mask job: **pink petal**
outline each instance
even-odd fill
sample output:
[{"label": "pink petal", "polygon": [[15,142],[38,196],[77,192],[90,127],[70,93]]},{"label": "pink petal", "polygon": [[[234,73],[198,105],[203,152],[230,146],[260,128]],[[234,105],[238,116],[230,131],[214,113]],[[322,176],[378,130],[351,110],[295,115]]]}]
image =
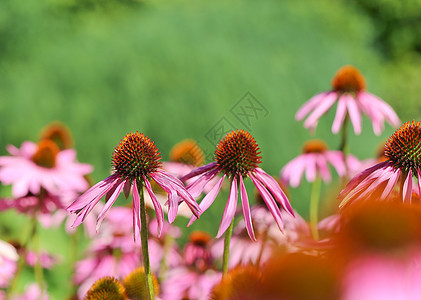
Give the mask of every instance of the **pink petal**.
[{"label": "pink petal", "polygon": [[419,169],[417,169],[417,174],[418,190],[419,196],[421,199],[421,173]]},{"label": "pink petal", "polygon": [[[203,199],[199,205],[200,208],[202,212],[206,211],[214,201],[220,190],[221,189],[222,183],[226,175],[224,174],[212,188],[209,192]],[[187,226],[189,227],[195,220],[197,220],[196,216],[193,215],[190,220]]]},{"label": "pink petal", "polygon": [[326,157],[320,154],[318,154],[318,159],[317,157],[316,161],[320,175],[325,182],[330,182],[331,180],[331,176],[328,164],[327,163]]},{"label": "pink petal", "polygon": [[332,92],[326,95],[326,96],[316,109],[311,113],[304,123],[304,127],[309,128],[315,128],[318,122],[319,118],[329,110],[334,104],[337,98],[337,94],[336,92]]},{"label": "pink petal", "polygon": [[186,187],[186,188],[193,198],[199,197],[208,182],[213,179],[218,172],[219,171],[214,169],[205,173]]},{"label": "pink petal", "polygon": [[139,237],[141,230],[140,211],[140,201],[139,192],[137,186],[136,180],[133,180],[133,228],[134,240],[135,242],[138,235]]},{"label": "pink petal", "polygon": [[129,197],[132,185],[133,184],[129,181],[131,180],[126,180],[126,183],[123,188],[124,195],[126,199]]},{"label": "pink petal", "polygon": [[325,154],[325,156],[328,162],[330,162],[337,172],[340,177],[343,177],[346,173],[346,167],[344,161],[344,156],[343,152],[339,151],[326,151]]},{"label": "pink petal", "polygon": [[145,176],[143,176],[144,183],[147,191],[151,199],[154,206],[155,211],[157,219],[158,227],[158,235],[160,238],[163,226],[163,217],[164,219],[163,209],[161,205],[156,198],[156,197],[153,192],[152,188],[149,182]]},{"label": "pink petal", "polygon": [[191,172],[185,175],[179,180],[184,181],[185,181],[189,179],[202,174],[218,166],[217,162],[212,162],[212,163],[199,167],[195,169]]},{"label": "pink petal", "polygon": [[253,241],[256,241],[253,228],[251,216],[250,212],[250,208],[249,204],[248,197],[244,184],[242,176],[239,177],[240,181],[240,191],[242,206],[243,211],[243,215],[245,220],[247,231],[250,237]]},{"label": "pink petal", "polygon": [[111,195],[98,216],[96,230],[98,231],[99,228],[106,214],[111,207],[114,203],[121,192],[125,183],[125,180],[120,180],[116,182],[111,190],[114,190],[112,195]]},{"label": "pink petal", "polygon": [[114,185],[120,178],[114,174],[96,184],[83,194],[67,208],[68,211],[73,212],[81,209],[98,198],[98,200],[104,196]]},{"label": "pink petal", "polygon": [[412,199],[412,169],[410,168],[404,183],[403,188],[402,195],[404,204],[405,203],[411,203]]},{"label": "pink petal", "polygon": [[338,101],[338,103],[334,121],[332,125],[332,132],[335,134],[339,132],[345,119],[347,110],[346,109],[346,103],[344,98],[342,97],[340,97]]},{"label": "pink petal", "polygon": [[271,195],[259,180],[252,175],[254,174],[250,174],[250,177],[259,192],[267,206],[269,210],[272,214],[280,230],[283,232],[283,223],[281,213],[272,196]]},{"label": "pink petal", "polygon": [[313,182],[316,178],[316,173],[317,175],[316,168],[316,162],[314,158],[316,156],[307,154],[305,169],[306,180],[309,182]]},{"label": "pink petal", "polygon": [[237,179],[238,178],[234,177],[231,184],[231,188],[227,203],[223,214],[221,223],[217,234],[217,238],[219,238],[226,230],[230,225],[233,219],[236,210],[238,197],[237,184]]},{"label": "pink petal", "polygon": [[358,136],[361,132],[362,123],[361,117],[361,113],[352,95],[345,95],[341,97],[346,97],[346,101],[350,118],[351,121],[354,128],[354,133]]},{"label": "pink petal", "polygon": [[396,169],[390,177],[390,178],[381,196],[380,195],[380,200],[383,200],[389,197],[389,196],[392,192],[394,188],[395,187],[400,175],[400,169]]},{"label": "pink petal", "polygon": [[301,106],[301,107],[297,112],[295,116],[296,121],[301,121],[309,112],[319,105],[319,103],[323,101],[329,93],[330,92],[325,92],[316,95],[311,98]]},{"label": "pink petal", "polygon": [[276,180],[271,176],[267,174],[264,170],[260,168],[256,168],[255,173],[256,178],[266,186],[275,198],[281,205],[284,210],[293,217],[295,216],[293,210],[289,201],[287,197],[281,188]]}]

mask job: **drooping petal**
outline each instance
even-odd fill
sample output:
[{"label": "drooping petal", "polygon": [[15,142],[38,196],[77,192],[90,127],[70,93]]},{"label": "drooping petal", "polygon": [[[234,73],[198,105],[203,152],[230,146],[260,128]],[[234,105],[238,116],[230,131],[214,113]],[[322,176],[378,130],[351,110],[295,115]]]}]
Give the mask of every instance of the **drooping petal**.
[{"label": "drooping petal", "polygon": [[[203,199],[199,205],[200,210],[203,212],[209,208],[212,203],[213,203],[221,188],[223,180],[225,179],[226,175],[224,174],[212,188],[209,192]],[[190,220],[187,226],[189,227],[195,220],[197,220],[196,216],[193,215]]]},{"label": "drooping petal", "polygon": [[186,188],[193,198],[199,197],[208,182],[214,178],[214,177],[218,172],[219,171],[214,169],[205,173],[186,187]]},{"label": "drooping petal", "polygon": [[155,211],[157,219],[158,227],[158,236],[161,236],[161,234],[163,226],[163,217],[164,219],[163,209],[161,205],[156,198],[155,194],[154,194],[151,186],[149,182],[145,176],[143,176],[144,183],[147,191],[152,201]]},{"label": "drooping petal", "polygon": [[410,168],[406,178],[403,186],[403,190],[401,191],[404,204],[405,203],[411,203],[412,199],[412,169]]},{"label": "drooping petal", "polygon": [[81,209],[87,205],[91,202],[99,198],[98,200],[104,196],[114,185],[120,178],[114,174],[96,184],[83,194],[74,202],[67,208],[68,211],[73,212]]},{"label": "drooping petal", "polygon": [[282,180],[286,182],[293,187],[296,187],[300,185],[302,175],[305,169],[306,161],[306,154],[303,154],[288,162],[281,171],[281,176]]},{"label": "drooping petal", "polygon": [[347,110],[346,109],[347,106],[344,98],[342,97],[340,97],[338,101],[337,108],[333,124],[332,125],[332,133],[337,134],[340,130],[345,119]]},{"label": "drooping petal", "polygon": [[318,170],[321,177],[325,182],[330,182],[331,180],[331,176],[329,167],[325,156],[319,153],[315,153],[316,156],[317,154],[317,159],[315,160],[318,166]]},{"label": "drooping petal", "polygon": [[288,212],[288,214],[289,214],[294,217],[294,212],[289,201],[287,197],[279,185],[273,177],[266,173],[263,169],[259,168],[256,168],[255,173],[256,178],[266,186],[275,198],[281,205],[284,210]]},{"label": "drooping petal", "polygon": [[333,92],[330,93],[326,95],[326,96],[320,104],[314,110],[305,121],[304,123],[304,127],[314,129],[317,124],[320,117],[324,114],[333,106],[336,101],[337,97],[337,93]]},{"label": "drooping petal", "polygon": [[352,125],[353,125],[355,135],[359,135],[361,133],[362,123],[361,117],[361,113],[352,95],[344,95],[341,97],[347,97],[346,100],[348,111]]},{"label": "drooping petal", "polygon": [[398,180],[401,173],[400,168],[396,169],[390,177],[386,186],[383,191],[382,195],[380,196],[380,200],[383,200],[389,197],[397,183]]},{"label": "drooping petal", "polygon": [[421,200],[421,173],[419,169],[417,169],[417,175],[418,189],[419,197]]},{"label": "drooping petal", "polygon": [[114,203],[121,192],[126,182],[126,180],[120,180],[115,183],[113,188],[110,190],[114,190],[113,191],[112,195],[110,195],[108,200],[106,203],[98,216],[97,221],[96,230],[98,231],[99,228],[106,214],[111,207]]},{"label": "drooping petal", "polygon": [[309,155],[312,153],[308,153],[307,156],[307,158],[305,166],[305,170],[306,180],[309,182],[313,182],[316,178],[317,173],[316,162],[314,158],[314,155]]},{"label": "drooping petal", "polygon": [[130,180],[126,180],[126,183],[123,188],[124,195],[126,199],[129,197],[132,185],[131,181]]},{"label": "drooping petal", "polygon": [[219,238],[226,230],[230,225],[233,219],[236,210],[238,197],[237,183],[237,179],[235,176],[232,181],[231,186],[230,192],[226,206],[223,214],[221,223],[217,234],[217,238]]},{"label": "drooping petal", "polygon": [[311,98],[300,107],[295,116],[296,121],[301,121],[305,116],[309,114],[309,112],[319,105],[320,102],[324,101],[329,92],[325,92],[316,95]]},{"label": "drooping petal", "polygon": [[254,177],[254,175],[250,173],[250,177],[256,187],[274,218],[280,230],[283,232],[283,223],[281,213],[272,196],[258,179]]},{"label": "drooping petal", "polygon": [[250,209],[247,192],[245,188],[242,176],[239,177],[240,187],[240,191],[242,206],[243,214],[246,226],[247,231],[250,237],[253,241],[257,241],[256,240],[253,228],[251,216]]},{"label": "drooping petal", "polygon": [[137,185],[136,180],[133,180],[133,227],[134,241],[136,241],[137,237],[140,236],[141,229],[140,212],[140,200],[139,193]]},{"label": "drooping petal", "polygon": [[344,153],[340,151],[331,151],[327,150],[329,151],[325,151],[325,156],[328,162],[330,162],[340,177],[342,177],[347,174],[346,173],[346,167],[344,159]]},{"label": "drooping petal", "polygon": [[191,172],[187,174],[180,178],[181,181],[185,181],[191,178],[195,177],[204,173],[218,166],[217,162],[213,162],[206,165],[199,167],[195,169]]}]

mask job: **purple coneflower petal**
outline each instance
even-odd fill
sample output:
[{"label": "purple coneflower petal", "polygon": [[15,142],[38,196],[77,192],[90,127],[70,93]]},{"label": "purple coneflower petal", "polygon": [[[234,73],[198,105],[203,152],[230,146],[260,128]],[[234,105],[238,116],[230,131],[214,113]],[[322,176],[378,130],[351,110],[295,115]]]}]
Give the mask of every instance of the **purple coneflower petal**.
[{"label": "purple coneflower petal", "polygon": [[324,99],[314,110],[309,116],[304,123],[304,127],[309,128],[315,128],[318,122],[319,118],[329,110],[333,105],[337,99],[337,93],[328,93]]},{"label": "purple coneflower petal", "polygon": [[256,178],[266,186],[275,198],[281,205],[284,210],[292,216],[295,217],[294,212],[289,201],[287,197],[279,185],[273,177],[266,173],[263,169],[259,168],[256,168],[255,173],[254,173]]},{"label": "purple coneflower petal", "polygon": [[217,238],[219,238],[226,230],[230,225],[233,219],[236,210],[238,197],[237,182],[237,177],[234,177],[232,181],[231,186],[230,192],[226,206],[223,214],[221,223],[218,231]]},{"label": "purple coneflower petal", "polygon": [[331,180],[331,176],[328,164],[326,159],[324,156],[320,155],[319,159],[316,160],[317,165],[319,166],[319,170],[321,178],[326,182],[330,182]]},{"label": "purple coneflower petal", "polygon": [[120,178],[114,174],[101,181],[93,186],[68,207],[67,210],[72,212],[81,209],[90,203],[103,197],[114,185]]},{"label": "purple coneflower petal", "polygon": [[330,162],[335,169],[339,176],[342,177],[345,175],[346,175],[346,164],[345,166],[344,156],[343,152],[339,151],[326,151],[325,156],[328,162]]},{"label": "purple coneflower petal", "polygon": [[281,213],[272,196],[271,195],[261,182],[250,173],[250,177],[259,192],[267,206],[269,210],[272,214],[280,230],[283,232],[283,223]]},{"label": "purple coneflower petal", "polygon": [[347,111],[346,107],[347,107],[345,100],[347,100],[342,97],[340,97],[338,101],[337,108],[333,124],[332,125],[332,132],[335,134],[339,132],[345,119]]},{"label": "purple coneflower petal", "polygon": [[218,172],[219,171],[214,169],[205,173],[196,180],[187,186],[186,188],[193,198],[195,198],[199,196],[203,191],[207,183],[214,178]]},{"label": "purple coneflower petal", "polygon": [[158,235],[160,238],[163,226],[163,219],[164,217],[163,213],[163,209],[161,205],[156,198],[156,197],[153,192],[152,188],[149,182],[145,176],[143,176],[144,183],[147,191],[152,201],[156,214],[158,225]]},{"label": "purple coneflower petal", "polygon": [[401,121],[400,120],[391,106],[378,97],[373,94],[366,92],[365,91],[365,96],[369,99],[370,103],[375,103],[379,109],[380,109],[383,114],[385,118],[391,125],[396,127],[400,125]]},{"label": "purple coneflower petal", "polygon": [[111,195],[108,196],[109,191],[106,196],[108,199],[105,204],[99,215],[98,215],[96,228],[97,232],[106,214],[111,207],[114,203],[121,192],[126,182],[125,181],[127,180],[120,180],[116,182],[111,190],[113,191]]},{"label": "purple coneflower petal", "polygon": [[418,193],[421,200],[421,173],[419,169],[417,169],[417,175],[418,189]]},{"label": "purple coneflower petal", "polygon": [[134,240],[135,242],[138,235],[139,237],[141,230],[140,211],[140,200],[139,193],[137,185],[136,180],[133,180],[133,228]]},{"label": "purple coneflower petal", "polygon": [[256,240],[253,228],[249,204],[248,197],[244,184],[242,176],[239,177],[240,187],[240,191],[242,206],[243,213],[247,231],[250,237],[253,241],[257,241]]},{"label": "purple coneflower petal", "polygon": [[410,168],[404,183],[403,186],[402,194],[403,202],[406,203],[411,203],[412,199],[412,169]]},{"label": "purple coneflower petal", "polygon": [[204,173],[216,167],[217,167],[218,163],[217,162],[213,162],[206,165],[199,167],[195,169],[191,172],[180,178],[182,179],[179,180],[185,181],[191,178],[195,177]]},{"label": "purple coneflower petal", "polygon": [[305,156],[309,158],[309,159],[305,160],[307,161],[305,165],[305,172],[306,178],[308,182],[313,182],[316,178],[317,174],[316,167],[316,159],[313,158],[314,154],[313,153],[309,153]]},{"label": "purple coneflower petal", "polygon": [[358,197],[363,199],[369,196],[374,192],[376,191],[378,187],[386,181],[390,181],[391,177],[392,174],[393,176],[393,168],[392,166],[388,166],[382,170],[378,176]]},{"label": "purple coneflower petal", "polygon": [[399,178],[401,172],[400,169],[395,169],[397,170],[394,170],[392,174],[391,174],[387,184],[381,196],[380,195],[380,200],[383,200],[390,196]]},{"label": "purple coneflower petal", "polygon": [[[206,195],[203,199],[199,205],[199,208],[203,211],[207,210],[214,201],[220,190],[222,185],[223,180],[225,179],[226,175],[224,174],[212,188]],[[190,220],[187,226],[189,226],[196,220],[197,220],[196,216],[193,215]]]},{"label": "purple coneflower petal", "polygon": [[129,197],[132,185],[132,182],[130,180],[126,180],[126,182],[123,188],[123,192],[126,199]]},{"label": "purple coneflower petal", "polygon": [[311,98],[300,107],[295,116],[296,121],[301,121],[309,112],[319,105],[320,102],[324,101],[324,100],[329,93],[330,92],[326,92],[315,95]]},{"label": "purple coneflower petal", "polygon": [[348,111],[350,118],[352,124],[354,128],[354,133],[358,136],[361,132],[362,122],[361,117],[361,113],[357,105],[353,96],[349,95],[344,95],[341,97],[346,97]]}]

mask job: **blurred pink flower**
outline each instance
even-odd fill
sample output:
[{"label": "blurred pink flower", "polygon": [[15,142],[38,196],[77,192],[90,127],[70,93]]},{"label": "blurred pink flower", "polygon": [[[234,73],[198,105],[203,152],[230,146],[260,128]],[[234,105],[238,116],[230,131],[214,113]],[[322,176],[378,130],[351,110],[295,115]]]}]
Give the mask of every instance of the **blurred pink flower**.
[{"label": "blurred pink flower", "polygon": [[[230,255],[228,265],[230,269],[240,265],[257,264],[261,265],[269,259],[275,249],[281,247],[287,252],[295,252],[297,248],[294,244],[304,238],[311,237],[311,233],[308,225],[304,219],[294,211],[295,218],[284,211],[281,214],[284,224],[284,233],[280,232],[269,210],[263,205],[259,204],[251,208],[252,214],[252,218],[256,236],[256,241],[252,241],[247,237],[245,224],[243,220],[238,223],[234,230],[230,245]],[[217,240],[212,247],[212,253],[214,257],[222,257],[224,245],[223,240]]]},{"label": "blurred pink flower", "polygon": [[26,256],[26,261],[30,266],[34,267],[38,260],[39,255],[40,257],[40,263],[43,269],[50,269],[56,264],[60,261],[57,255],[53,255],[46,252],[41,252],[40,255],[37,254],[33,251],[27,251]]},{"label": "blurred pink flower", "polygon": [[168,195],[169,210],[168,217],[171,224],[174,220],[177,213],[180,197],[184,200],[195,215],[199,216],[200,209],[192,197],[186,190],[181,181],[161,169],[160,154],[157,148],[154,144],[148,137],[141,133],[128,133],[115,149],[112,157],[114,172],[112,175],[101,181],[92,187],[68,207],[67,210],[78,215],[73,225],[74,227],[80,225],[104,195],[106,199],[106,203],[99,215],[97,221],[97,228],[99,227],[107,212],[114,203],[122,190],[127,198],[133,186],[133,228],[135,240],[137,236],[136,231],[140,231],[140,203],[138,184],[142,184],[141,189],[144,185],[153,202],[158,222],[158,232],[161,232],[163,225],[163,210],[161,205],[157,200],[152,190],[149,180],[154,180]]},{"label": "blurred pink flower", "polygon": [[0,288],[5,288],[9,285],[9,281],[13,278],[17,268],[18,255],[16,250],[13,246],[6,242],[0,240]]},{"label": "blurred pink flower", "polygon": [[[293,211],[288,199],[276,181],[261,169],[257,167],[261,162],[261,158],[259,148],[253,137],[247,132],[243,130],[237,130],[229,133],[221,140],[217,146],[215,153],[215,159],[216,161],[196,169],[180,179],[187,180],[191,178],[198,177],[195,181],[187,186],[188,191],[195,197],[199,196],[202,192],[204,188],[217,174],[222,173],[224,174],[212,188],[208,194],[204,197],[199,206],[203,212],[213,203],[221,188],[223,180],[227,177],[231,182],[230,194],[228,200],[217,235],[218,239],[223,234],[230,225],[233,219],[237,206],[238,188],[240,189],[242,208],[248,234],[252,240],[256,239],[254,233],[251,217],[249,203],[246,189],[243,181],[243,177],[250,177],[250,178],[258,190],[273,216],[280,230],[283,230],[283,224],[280,210],[273,197],[281,204],[282,208],[286,210],[290,215],[294,215]],[[188,226],[192,224],[197,218],[193,215]]]},{"label": "blurred pink flower", "polygon": [[23,294],[18,296],[13,296],[12,295],[11,300],[48,300],[50,299],[46,291],[42,292],[38,284],[34,283],[31,283],[25,287],[25,290]]},{"label": "blurred pink flower", "polygon": [[307,182],[313,182],[319,175],[323,180],[325,182],[331,182],[331,175],[329,165],[332,165],[340,177],[351,174],[358,168],[360,167],[360,163],[358,159],[351,155],[347,155],[345,165],[344,158],[344,154],[340,151],[328,150],[326,143],[321,140],[310,140],[305,143],[303,147],[303,153],[298,156],[286,164],[281,171],[281,178],[284,183],[296,188],[300,185],[303,174],[305,174]]},{"label": "blurred pink flower", "polygon": [[[363,171],[353,178],[341,192],[337,198],[341,200],[340,207],[343,207],[349,203],[358,200],[362,200],[374,195],[376,199],[385,200],[389,198],[398,182],[401,182],[400,195],[403,202],[411,203],[412,197],[412,193],[420,191],[421,179],[421,174],[420,165],[421,157],[419,153],[419,149],[421,145],[421,122],[413,122],[405,122],[388,140],[385,146],[385,156],[387,160],[369,168]],[[418,183],[417,189],[413,184],[413,176],[417,177]]]},{"label": "blurred pink flower", "polygon": [[112,207],[109,211],[107,219],[104,221],[101,232],[94,238],[83,259],[76,263],[75,272],[73,279],[74,283],[80,286],[78,293],[81,297],[86,294],[92,284],[101,277],[108,276],[115,276],[122,279],[141,264],[141,252],[140,245],[133,243],[133,228],[131,222],[126,221],[132,217],[132,209],[125,207]]},{"label": "blurred pink flower", "polygon": [[63,192],[82,192],[88,188],[88,184],[84,176],[92,171],[92,166],[80,163],[76,161],[76,152],[72,149],[68,149],[60,151],[55,143],[49,140],[44,140],[37,144],[30,142],[24,142],[20,149],[10,145],[7,148],[11,156],[0,156],[0,180],[4,185],[12,184],[12,191],[13,197],[18,198],[27,196],[28,194],[39,195],[42,188],[51,193],[57,195]]},{"label": "blurred pink flower", "polygon": [[222,273],[215,271],[214,260],[210,248],[211,237],[207,232],[195,231],[190,235],[189,240],[186,244],[184,250],[184,265],[173,268],[168,271],[166,278],[162,284],[162,299],[175,300],[187,298],[200,300],[209,298],[210,293],[213,286],[221,280]]},{"label": "blurred pink flower", "polygon": [[336,134],[341,128],[348,115],[357,135],[361,133],[362,125],[361,115],[366,114],[371,120],[375,135],[380,135],[384,128],[384,120],[395,127],[399,126],[400,122],[399,118],[391,107],[381,99],[374,95],[365,91],[365,80],[362,74],[355,67],[347,65],[339,69],[332,81],[333,90],[315,95],[300,108],[295,116],[297,121],[301,121],[308,115],[303,126],[313,131],[316,127],[321,116],[325,114],[336,102],[338,103],[335,118],[332,127],[332,132]]}]

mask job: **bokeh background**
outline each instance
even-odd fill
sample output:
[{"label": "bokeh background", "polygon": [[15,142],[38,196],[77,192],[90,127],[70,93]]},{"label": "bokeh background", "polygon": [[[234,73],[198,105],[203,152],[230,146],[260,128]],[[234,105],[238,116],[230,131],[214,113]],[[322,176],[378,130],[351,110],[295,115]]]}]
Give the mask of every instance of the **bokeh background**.
[{"label": "bokeh background", "polygon": [[[304,141],[314,138],[324,139],[333,150],[339,147],[340,137],[330,133],[333,111],[322,118],[315,133],[311,134],[293,119],[297,109],[314,94],[330,89],[330,82],[337,69],[349,63],[359,68],[366,77],[368,90],[391,104],[402,121],[420,120],[421,106],[419,99],[421,92],[421,1],[377,0],[323,0],[205,1],[165,0],[145,1],[123,0],[5,0],[0,2],[0,106],[1,116],[0,155],[6,155],[6,144],[20,145],[25,140],[37,141],[40,130],[49,122],[58,120],[66,124],[72,131],[79,160],[94,165],[93,182],[109,175],[112,150],[127,132],[139,130],[154,140],[166,161],[172,146],[184,138],[196,139],[207,153],[212,153],[215,145],[210,142],[208,133],[223,120],[233,128],[246,128],[232,110],[251,94],[266,112],[251,119],[248,128],[259,144],[263,155],[262,167],[276,177],[287,162],[299,154]],[[361,136],[356,136],[350,131],[350,152],[361,159],[374,156],[378,147],[394,130],[388,124],[382,136],[376,138],[366,117]],[[222,197],[194,226],[185,231],[201,228],[215,234],[226,202]],[[310,185],[304,182],[300,188],[290,190],[292,205],[306,218]],[[20,219],[13,212],[1,213],[2,235],[7,236],[20,231]],[[57,285],[53,296],[60,300],[67,290],[61,283],[70,278],[70,270],[64,266],[58,266],[61,277],[48,274],[51,286]],[[58,236],[56,232],[44,234],[43,247],[58,249],[66,256],[68,241],[63,237],[55,238],[54,246],[48,241],[51,235]],[[178,220],[179,226],[186,226],[187,220]],[[323,189],[325,194],[333,193],[328,186]],[[7,189],[3,187],[1,193],[6,195]]]}]

